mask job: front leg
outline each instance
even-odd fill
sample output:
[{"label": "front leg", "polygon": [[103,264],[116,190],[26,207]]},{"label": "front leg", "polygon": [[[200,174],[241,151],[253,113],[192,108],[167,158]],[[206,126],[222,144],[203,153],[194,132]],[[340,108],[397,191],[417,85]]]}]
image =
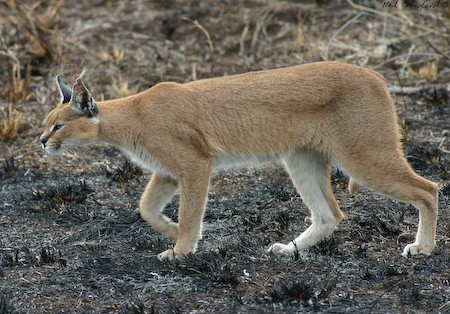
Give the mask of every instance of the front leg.
[{"label": "front leg", "polygon": [[144,192],[140,202],[140,206],[139,207],[142,218],[146,221],[157,231],[175,241],[178,239],[178,225],[162,213],[165,205],[171,198],[178,188],[177,182],[171,178],[162,176],[156,173],[154,173]]},{"label": "front leg", "polygon": [[181,257],[186,254],[195,252],[198,240],[201,238],[201,229],[202,221],[207,195],[212,167],[212,162],[208,160],[201,163],[197,160],[196,165],[190,168],[187,173],[183,175],[179,181],[180,193],[179,222],[178,223],[178,238],[175,246],[173,250],[168,250],[158,255],[159,260],[168,259],[172,260],[175,257]]}]

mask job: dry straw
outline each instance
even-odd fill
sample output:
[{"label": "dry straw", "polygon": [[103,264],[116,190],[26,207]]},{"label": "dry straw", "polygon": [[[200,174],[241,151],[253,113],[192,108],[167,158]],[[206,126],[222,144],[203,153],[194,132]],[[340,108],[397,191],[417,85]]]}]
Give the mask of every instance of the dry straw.
[{"label": "dry straw", "polygon": [[210,77],[213,77],[214,75],[214,63],[215,65],[214,56],[214,49],[213,44],[211,40],[211,38],[207,30],[196,20],[195,21],[185,17],[184,20],[188,21],[192,23],[198,28],[206,35],[208,42],[210,50],[211,62]]},{"label": "dry straw", "polygon": [[11,102],[8,106],[8,108],[2,124],[0,127],[0,137],[3,141],[7,141],[16,138],[19,129],[22,116],[22,113],[18,111],[13,109],[13,106]]},{"label": "dry straw", "polygon": [[14,0],[8,0],[4,2],[11,13],[6,12],[6,10],[1,10],[0,13],[8,24],[17,29],[19,34],[27,39],[31,43],[31,47],[28,48],[29,53],[39,58],[50,58],[56,55],[58,44],[56,33],[57,34],[58,28],[55,23],[55,21],[60,5],[60,0],[53,0],[45,9],[41,2],[37,2],[32,5],[27,4]]}]

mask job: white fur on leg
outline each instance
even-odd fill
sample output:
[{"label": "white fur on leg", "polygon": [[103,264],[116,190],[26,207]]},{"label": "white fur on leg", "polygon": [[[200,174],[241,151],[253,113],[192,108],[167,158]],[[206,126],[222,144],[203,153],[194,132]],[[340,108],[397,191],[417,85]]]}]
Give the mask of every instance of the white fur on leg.
[{"label": "white fur on leg", "polygon": [[331,235],[340,220],[334,216],[332,207],[332,200],[334,201],[331,190],[329,187],[329,170],[330,164],[328,159],[321,153],[309,151],[293,151],[285,158],[285,163],[293,181],[303,200],[311,211],[313,224],[292,242],[286,245],[280,243],[276,243],[269,247],[269,251],[284,254],[293,254],[296,250],[301,251],[309,248]]},{"label": "white fur on leg", "polygon": [[435,246],[435,231],[433,227],[435,218],[429,214],[425,214],[427,209],[423,207],[418,204],[414,204],[419,210],[419,224],[415,242],[406,246],[405,247],[402,254],[404,257],[408,257],[410,255],[417,255],[419,254],[430,255]]}]

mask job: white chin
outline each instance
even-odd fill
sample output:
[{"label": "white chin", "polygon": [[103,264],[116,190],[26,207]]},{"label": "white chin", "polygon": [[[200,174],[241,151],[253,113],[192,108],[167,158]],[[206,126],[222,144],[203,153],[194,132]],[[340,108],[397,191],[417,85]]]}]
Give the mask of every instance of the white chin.
[{"label": "white chin", "polygon": [[50,147],[43,147],[43,148],[48,154],[53,155],[60,154],[61,152],[61,150],[56,150]]}]

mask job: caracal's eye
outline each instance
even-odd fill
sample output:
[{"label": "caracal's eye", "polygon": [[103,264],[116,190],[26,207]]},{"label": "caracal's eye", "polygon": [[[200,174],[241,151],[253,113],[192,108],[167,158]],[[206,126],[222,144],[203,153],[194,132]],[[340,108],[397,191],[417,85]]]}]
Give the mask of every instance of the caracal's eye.
[{"label": "caracal's eye", "polygon": [[52,131],[55,132],[56,132],[63,128],[64,125],[62,124],[55,124],[53,127]]}]

